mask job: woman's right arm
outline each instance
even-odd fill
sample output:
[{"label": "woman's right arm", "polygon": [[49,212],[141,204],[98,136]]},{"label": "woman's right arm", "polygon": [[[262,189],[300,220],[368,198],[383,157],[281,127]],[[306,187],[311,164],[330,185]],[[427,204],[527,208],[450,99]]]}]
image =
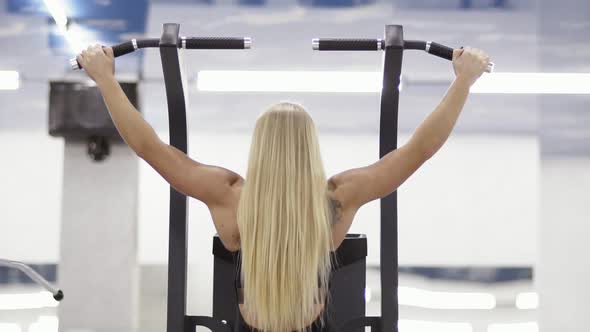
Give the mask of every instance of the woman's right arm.
[{"label": "woman's right arm", "polygon": [[[480,50],[467,48],[463,50],[455,50],[453,64],[457,76],[439,105],[421,124],[416,130],[409,141],[399,148],[387,154],[378,161],[368,166],[350,170],[336,175],[330,179],[330,185],[335,199],[339,201],[343,210],[350,210],[355,211],[367,202],[387,196],[394,191],[425,162],[439,150],[448,138],[462,110],[468,96],[470,87],[484,72],[489,62],[489,57]],[[350,225],[341,225],[347,229]]]}]

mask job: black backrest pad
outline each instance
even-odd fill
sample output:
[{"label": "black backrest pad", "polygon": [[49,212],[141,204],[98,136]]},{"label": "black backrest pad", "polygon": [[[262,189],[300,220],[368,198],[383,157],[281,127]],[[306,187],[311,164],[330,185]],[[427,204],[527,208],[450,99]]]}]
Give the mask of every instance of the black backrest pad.
[{"label": "black backrest pad", "polygon": [[[337,326],[353,318],[365,316],[365,299],[367,240],[365,234],[348,234],[334,255],[336,265],[331,277],[331,302],[329,302],[329,319],[332,326]],[[234,283],[236,269],[233,258],[233,254],[224,247],[218,236],[214,236],[213,241],[214,270],[213,305],[213,317],[217,319],[231,322],[236,318],[237,301]]]}]

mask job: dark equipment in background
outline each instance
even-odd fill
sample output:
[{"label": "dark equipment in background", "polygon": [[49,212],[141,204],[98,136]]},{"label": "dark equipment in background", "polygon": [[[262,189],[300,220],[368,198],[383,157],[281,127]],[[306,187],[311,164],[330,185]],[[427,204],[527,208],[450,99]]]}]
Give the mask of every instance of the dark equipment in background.
[{"label": "dark equipment in background", "polygon": [[[103,161],[110,153],[110,142],[120,143],[122,140],[111,119],[98,87],[93,84],[81,82],[55,81],[50,83],[49,110],[49,135],[56,137],[63,137],[67,139],[87,141],[87,154],[95,161]],[[128,98],[135,108],[139,110],[137,84],[133,82],[119,82],[122,88]]]},{"label": "dark equipment in background", "polygon": [[64,297],[63,291],[53,285],[42,276],[34,270],[29,266],[21,262],[8,260],[4,259],[0,259],[0,266],[16,269],[20,271],[26,275],[32,280],[36,283],[44,288],[52,294],[53,298],[57,301],[61,301]]}]

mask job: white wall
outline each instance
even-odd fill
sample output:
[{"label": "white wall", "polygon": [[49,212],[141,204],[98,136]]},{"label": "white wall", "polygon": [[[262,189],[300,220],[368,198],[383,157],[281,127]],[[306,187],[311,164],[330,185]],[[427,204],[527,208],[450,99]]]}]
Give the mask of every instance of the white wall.
[{"label": "white wall", "polygon": [[539,302],[539,311],[540,327],[542,332],[555,331],[574,332],[590,325],[590,306],[587,301],[590,296],[590,267],[588,258],[590,231],[590,160],[587,156],[583,158],[543,158],[541,172],[542,177],[541,208],[539,247],[539,259],[535,271],[535,285],[540,295]]},{"label": "white wall", "polygon": [[16,259],[31,262],[54,262],[58,260],[60,230],[59,225],[61,205],[63,161],[64,144],[62,140],[49,137],[45,132],[13,131],[0,131],[0,257],[8,259]]},{"label": "white wall", "polygon": [[[455,135],[439,153],[419,170],[399,191],[400,249],[400,264],[514,265],[531,264],[535,261],[538,208],[538,145],[536,137],[500,137],[465,135]],[[53,262],[58,260],[60,207],[63,149],[63,142],[45,135],[20,132],[0,132],[0,150],[2,154],[0,183],[0,256],[35,262]],[[141,263],[166,263],[167,256],[168,185],[142,161],[140,169],[139,224],[139,259]],[[332,174],[353,167],[365,165],[377,159],[377,136],[365,135],[338,136],[320,135],[327,174]],[[204,162],[222,165],[245,175],[249,136],[202,134],[191,136],[189,147],[191,156]],[[190,261],[208,269],[211,262],[211,236],[214,232],[209,213],[201,203],[190,199]],[[353,232],[367,233],[370,239],[369,262],[378,262],[378,203],[374,202],[361,209],[352,228]]]}]

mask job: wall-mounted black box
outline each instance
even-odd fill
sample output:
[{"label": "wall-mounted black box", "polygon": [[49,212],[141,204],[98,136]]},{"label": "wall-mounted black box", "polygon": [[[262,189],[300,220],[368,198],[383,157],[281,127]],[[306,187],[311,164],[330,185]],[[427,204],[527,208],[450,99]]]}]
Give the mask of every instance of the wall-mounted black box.
[{"label": "wall-mounted black box", "polygon": [[[75,138],[86,138],[95,136],[121,139],[111,119],[100,92],[97,86],[81,82],[54,81],[50,82],[49,115],[49,134],[56,137]],[[132,104],[138,109],[138,95],[136,82],[122,82],[120,85]]]}]

